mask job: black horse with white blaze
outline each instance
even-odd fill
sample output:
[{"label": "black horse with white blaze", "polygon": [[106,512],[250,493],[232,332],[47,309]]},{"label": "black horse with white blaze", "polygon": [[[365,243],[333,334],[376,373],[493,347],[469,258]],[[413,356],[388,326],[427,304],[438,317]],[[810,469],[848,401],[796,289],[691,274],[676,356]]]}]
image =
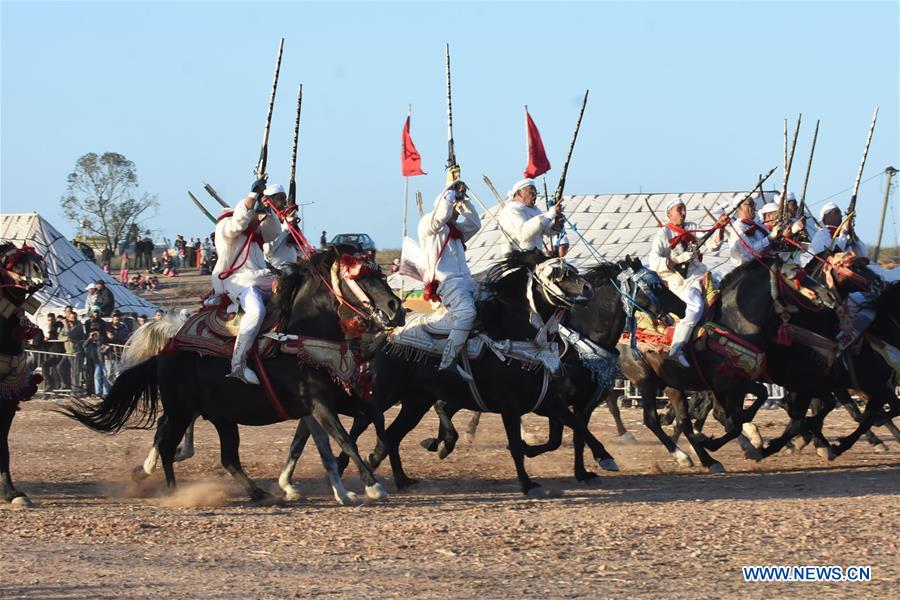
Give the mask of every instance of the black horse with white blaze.
[{"label": "black horse with white blaze", "polygon": [[[177,444],[197,414],[214,424],[220,437],[222,465],[243,485],[253,501],[266,501],[271,497],[246,476],[241,466],[238,453],[238,425],[266,425],[285,420],[260,386],[248,385],[224,376],[228,369],[227,360],[179,350],[173,353],[162,353],[132,367],[120,374],[107,397],[97,407],[81,402],[66,410],[67,414],[96,431],[115,432],[136,421],[138,426],[153,426],[157,409],[157,389],[164,413],[157,434],[157,445],[169,488],[176,486],[173,464]],[[384,328],[402,324],[405,313],[400,300],[391,290],[383,273],[374,265],[364,265],[351,280],[334,275],[354,259],[340,248],[330,248],[298,263],[296,273],[280,279],[274,302],[281,308],[281,333],[336,342],[345,340],[347,330],[346,309],[365,314],[369,323]],[[356,463],[370,498],[381,498],[386,495],[338,419],[334,405],[347,393],[326,369],[300,363],[295,355],[279,354],[264,361],[265,369],[283,409],[292,418],[312,416]]]}]

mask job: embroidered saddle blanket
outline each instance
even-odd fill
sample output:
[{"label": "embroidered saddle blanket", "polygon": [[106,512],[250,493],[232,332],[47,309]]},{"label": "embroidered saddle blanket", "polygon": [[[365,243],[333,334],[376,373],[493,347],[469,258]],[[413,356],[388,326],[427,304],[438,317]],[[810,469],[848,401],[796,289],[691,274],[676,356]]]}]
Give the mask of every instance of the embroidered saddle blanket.
[{"label": "embroidered saddle blanket", "polygon": [[[243,312],[229,313],[218,310],[206,310],[190,316],[169,344],[169,350],[184,350],[197,352],[202,355],[228,358],[232,357],[235,338],[238,332]],[[262,358],[272,357],[277,353],[280,342],[265,335],[274,328],[280,316],[279,311],[270,309],[266,314],[257,343],[257,350]]]},{"label": "embroidered saddle blanket", "polygon": [[[387,339],[388,349],[392,354],[404,357],[413,361],[420,361],[426,356],[441,356],[447,344],[447,338],[451,329],[452,319],[446,309],[442,308],[434,313],[408,313],[405,326],[392,330]],[[488,349],[494,352],[499,359],[504,361],[515,360],[522,362],[525,367],[532,369],[545,368],[555,374],[560,366],[560,347],[556,341],[542,345],[532,341],[494,340],[482,332],[474,331],[466,342],[466,355],[469,360],[477,360]]]}]

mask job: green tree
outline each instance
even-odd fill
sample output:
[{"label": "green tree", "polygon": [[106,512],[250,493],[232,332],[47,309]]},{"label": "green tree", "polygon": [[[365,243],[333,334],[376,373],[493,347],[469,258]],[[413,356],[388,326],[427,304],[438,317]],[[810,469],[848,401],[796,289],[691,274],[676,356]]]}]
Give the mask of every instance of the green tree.
[{"label": "green tree", "polygon": [[76,161],[75,169],[67,177],[67,193],[60,199],[65,216],[79,228],[104,238],[106,242],[115,252],[121,242],[125,241],[127,233],[152,215],[158,205],[157,196],[146,193],[138,194],[138,180],[135,164],[124,156],[113,152],[107,152],[100,156],[94,153],[85,154]]}]

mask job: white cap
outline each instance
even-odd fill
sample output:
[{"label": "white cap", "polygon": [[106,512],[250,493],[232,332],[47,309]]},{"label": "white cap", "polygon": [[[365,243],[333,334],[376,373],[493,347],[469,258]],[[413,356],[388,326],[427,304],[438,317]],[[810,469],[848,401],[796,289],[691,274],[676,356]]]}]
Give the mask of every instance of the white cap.
[{"label": "white cap", "polygon": [[508,197],[511,198],[520,190],[529,186],[537,188],[534,179],[522,179],[517,182],[513,185],[511,189],[508,193]]},{"label": "white cap", "polygon": [[665,205],[665,213],[668,214],[669,210],[676,206],[681,205],[686,205],[680,195],[677,197],[669,200]]},{"label": "white cap", "polygon": [[775,202],[767,203],[760,209],[760,216],[779,211],[779,205]]},{"label": "white cap", "polygon": [[819,221],[824,220],[825,215],[834,210],[840,211],[840,209],[835,203],[829,202],[822,206],[819,213]]},{"label": "white cap", "polygon": [[283,186],[279,184],[270,184],[263,190],[263,195],[270,197],[280,193],[285,194],[285,190]]},{"label": "white cap", "polygon": [[87,292],[96,288],[96,284],[95,283],[91,283],[85,288]]},{"label": "white cap", "polygon": [[[794,193],[789,191],[788,191],[786,196],[786,200],[789,201],[795,201],[796,203],[796,197]],[[781,199],[781,194],[779,193],[774,196],[774,202],[779,203],[780,205]]]}]

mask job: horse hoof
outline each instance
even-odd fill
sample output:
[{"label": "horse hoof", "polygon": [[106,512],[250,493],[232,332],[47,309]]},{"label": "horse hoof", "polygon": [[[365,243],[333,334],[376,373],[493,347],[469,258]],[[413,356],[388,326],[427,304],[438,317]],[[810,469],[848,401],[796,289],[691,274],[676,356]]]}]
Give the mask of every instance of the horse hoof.
[{"label": "horse hoof", "polygon": [[610,458],[606,458],[598,461],[598,465],[604,470],[617,472],[620,470],[617,464],[614,459]]},{"label": "horse hoof", "polygon": [[783,455],[789,456],[793,455],[795,452],[795,447],[788,445],[781,450],[781,451]]},{"label": "horse hoof", "polygon": [[726,472],[726,470],[722,464],[718,462],[712,462],[707,468],[708,472],[712,474],[722,474]]},{"label": "horse hoof", "polygon": [[877,453],[886,453],[890,451],[887,445],[883,442],[878,442],[880,443],[875,444],[873,449]]},{"label": "horse hoof", "polygon": [[474,434],[472,434],[468,432],[464,432],[462,437],[465,442],[469,444],[473,443],[475,438]]},{"label": "horse hoof", "polygon": [[399,490],[405,489],[413,486],[419,483],[420,480],[408,477],[401,477],[399,478],[395,478],[395,484]]},{"label": "horse hoof", "polygon": [[693,461],[689,455],[682,450],[678,448],[671,453],[671,455],[676,461],[680,466],[689,467],[693,467],[694,465]]},{"label": "horse hoof", "polygon": [[275,505],[281,502],[281,499],[261,489],[257,489],[250,493],[250,499],[256,506],[268,506]]},{"label": "horse hoof", "polygon": [[436,452],[438,448],[438,440],[435,438],[425,438],[420,442],[420,446],[426,450],[430,452]]},{"label": "horse hoof", "polygon": [[548,497],[548,492],[539,484],[534,484],[533,486],[526,490],[524,492],[527,497],[535,499],[542,499]]},{"label": "horse hoof", "polygon": [[349,491],[348,490],[344,496],[335,493],[335,498],[339,505],[344,506],[357,506],[363,503],[363,499],[359,495],[354,492]]},{"label": "horse hoof", "polygon": [[10,503],[13,507],[25,509],[26,508],[35,508],[36,506],[26,495],[22,495],[16,497],[12,499]]},{"label": "horse hoof", "polygon": [[441,441],[438,448],[438,457],[442,460],[449,456],[453,452],[453,447],[448,445],[445,441]]},{"label": "horse hoof", "polygon": [[636,444],[637,440],[636,436],[630,431],[626,431],[625,433],[621,434],[618,438],[619,442],[625,444]]},{"label": "horse hoof", "polygon": [[283,490],[285,491],[284,500],[287,501],[294,502],[302,500],[303,498],[302,494],[295,488],[292,486]]},{"label": "horse hoof", "polygon": [[132,470],[131,475],[131,479],[136,482],[141,482],[148,478],[150,474],[146,472],[143,466],[139,465]]},{"label": "horse hoof", "polygon": [[744,455],[747,460],[752,460],[757,462],[761,461],[763,457],[760,449],[754,446],[752,446],[744,451]]},{"label": "horse hoof", "polygon": [[538,435],[529,432],[522,436],[522,440],[527,444],[532,445],[538,445],[541,443],[541,439]]},{"label": "horse hoof", "polygon": [[366,494],[367,497],[372,500],[382,500],[387,498],[388,496],[387,492],[384,487],[381,483],[376,483],[372,485],[365,488]]},{"label": "horse hoof", "polygon": [[195,454],[193,449],[189,450],[185,450],[181,447],[177,447],[174,457],[174,462],[181,462],[188,459],[192,458]]},{"label": "horse hoof", "polygon": [[602,484],[601,478],[595,473],[589,471],[584,474],[578,477],[577,480],[582,484],[588,487],[598,486]]},{"label": "horse hoof", "polygon": [[831,461],[835,459],[837,455],[836,454],[832,447],[828,446],[829,447],[818,447],[816,450],[817,455],[821,458]]}]

